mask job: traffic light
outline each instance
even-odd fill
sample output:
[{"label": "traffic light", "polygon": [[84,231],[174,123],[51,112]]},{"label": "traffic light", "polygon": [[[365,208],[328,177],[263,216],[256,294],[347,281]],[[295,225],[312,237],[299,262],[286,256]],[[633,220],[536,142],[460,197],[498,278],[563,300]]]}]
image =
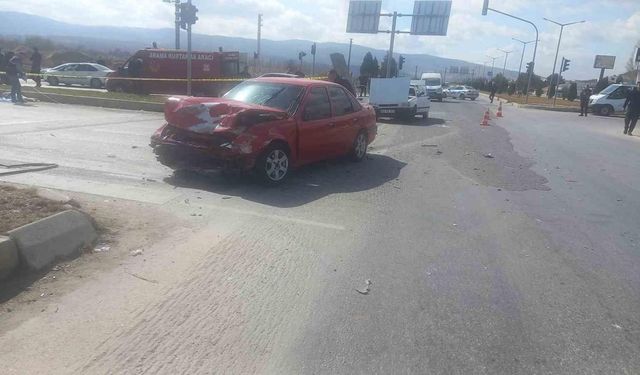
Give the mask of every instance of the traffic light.
[{"label": "traffic light", "polygon": [[181,28],[186,30],[188,25],[192,25],[196,23],[198,19],[196,15],[199,9],[189,2],[185,3],[180,3],[180,16]]},{"label": "traffic light", "polygon": [[402,70],[405,60],[405,58],[401,55],[399,58],[399,63],[398,70]]},{"label": "traffic light", "polygon": [[483,8],[482,11],[482,15],[487,15],[488,12],[489,0],[484,0]]},{"label": "traffic light", "polygon": [[561,66],[561,72],[565,72],[565,71],[569,70],[569,64],[571,60],[569,60],[563,57],[563,58]]},{"label": "traffic light", "polygon": [[534,67],[534,63],[532,62],[530,62],[526,64],[526,70],[527,74],[532,74],[533,72]]},{"label": "traffic light", "polygon": [[311,54],[315,56],[316,54],[316,43],[313,43],[311,47]]}]

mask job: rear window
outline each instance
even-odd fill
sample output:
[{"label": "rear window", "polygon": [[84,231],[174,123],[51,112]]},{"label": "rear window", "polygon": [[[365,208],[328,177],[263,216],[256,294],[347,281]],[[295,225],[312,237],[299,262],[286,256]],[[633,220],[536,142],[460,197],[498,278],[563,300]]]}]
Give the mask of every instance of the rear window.
[{"label": "rear window", "polygon": [[261,105],[285,111],[292,114],[296,107],[304,87],[286,84],[255,82],[247,81],[240,84],[232,89],[223,96],[226,98],[236,100],[247,103]]},{"label": "rear window", "polygon": [[351,113],[354,111],[352,103],[348,96],[342,88],[336,87],[329,87],[329,95],[331,99],[331,103],[333,110],[335,116],[339,116]]}]

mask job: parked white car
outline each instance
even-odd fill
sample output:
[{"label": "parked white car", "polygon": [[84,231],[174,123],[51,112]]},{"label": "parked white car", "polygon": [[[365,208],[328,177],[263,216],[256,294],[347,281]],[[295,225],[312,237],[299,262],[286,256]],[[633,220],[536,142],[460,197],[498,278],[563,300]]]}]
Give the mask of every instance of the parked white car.
[{"label": "parked white car", "polygon": [[104,87],[106,83],[106,76],[114,71],[107,67],[94,63],[67,63],[48,69],[42,71],[44,78],[51,86],[58,86],[59,84],[70,85],[76,85],[85,86],[97,89]]},{"label": "parked white car", "polygon": [[590,96],[589,107],[593,113],[605,116],[611,115],[617,112],[623,112],[623,108],[627,95],[634,87],[633,85],[617,84],[611,84],[599,93]]},{"label": "parked white car", "polygon": [[479,91],[471,87],[465,86],[453,86],[447,89],[447,96],[463,100],[468,98],[472,100],[476,100],[479,95]]}]

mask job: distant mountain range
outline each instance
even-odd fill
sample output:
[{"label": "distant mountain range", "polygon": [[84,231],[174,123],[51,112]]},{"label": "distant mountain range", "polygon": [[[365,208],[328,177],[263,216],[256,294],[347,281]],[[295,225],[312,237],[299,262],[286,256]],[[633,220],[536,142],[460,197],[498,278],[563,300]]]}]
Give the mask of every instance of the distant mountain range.
[{"label": "distant mountain range", "polygon": [[[107,26],[94,26],[76,25],[57,21],[49,18],[15,12],[0,12],[0,35],[7,37],[41,36],[69,46],[81,46],[96,50],[112,50],[116,49],[133,51],[151,46],[154,41],[161,47],[171,48],[174,44],[174,30],[170,28],[159,29]],[[405,58],[405,72],[412,76],[417,65],[420,72],[440,72],[451,67],[467,67],[471,70],[475,69],[477,75],[481,74],[482,66],[460,60],[444,58],[425,54],[405,54],[398,50]],[[245,52],[252,56],[256,48],[256,40],[251,38],[230,37],[213,35],[193,34],[192,42],[194,50],[216,50],[221,46],[224,50]],[[288,60],[296,60],[299,52],[304,50],[308,53],[313,42],[306,40],[286,40],[278,41],[262,39],[262,53],[264,57]],[[322,65],[331,65],[329,54],[337,52],[348,56],[349,45],[345,43],[317,43],[317,64]],[[357,74],[361,61],[366,53],[370,52],[381,61],[386,51],[358,45],[352,45],[351,69]],[[508,72],[509,76],[515,77],[516,73]],[[183,35],[183,46],[187,44]]]}]

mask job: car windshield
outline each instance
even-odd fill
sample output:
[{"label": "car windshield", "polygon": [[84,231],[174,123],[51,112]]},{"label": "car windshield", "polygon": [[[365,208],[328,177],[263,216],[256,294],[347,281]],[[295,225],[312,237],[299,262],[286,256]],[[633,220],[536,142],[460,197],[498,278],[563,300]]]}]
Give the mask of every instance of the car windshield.
[{"label": "car windshield", "polygon": [[618,85],[611,85],[609,86],[600,92],[600,94],[609,94],[616,90],[616,89],[621,86]]},{"label": "car windshield", "polygon": [[426,87],[427,86],[437,86],[441,85],[441,83],[440,79],[436,78],[426,78],[428,79],[424,79]]},{"label": "car windshield", "polygon": [[295,108],[303,90],[303,87],[289,84],[248,81],[235,87],[224,95],[225,98],[236,100],[247,103],[262,105],[290,112]]}]

